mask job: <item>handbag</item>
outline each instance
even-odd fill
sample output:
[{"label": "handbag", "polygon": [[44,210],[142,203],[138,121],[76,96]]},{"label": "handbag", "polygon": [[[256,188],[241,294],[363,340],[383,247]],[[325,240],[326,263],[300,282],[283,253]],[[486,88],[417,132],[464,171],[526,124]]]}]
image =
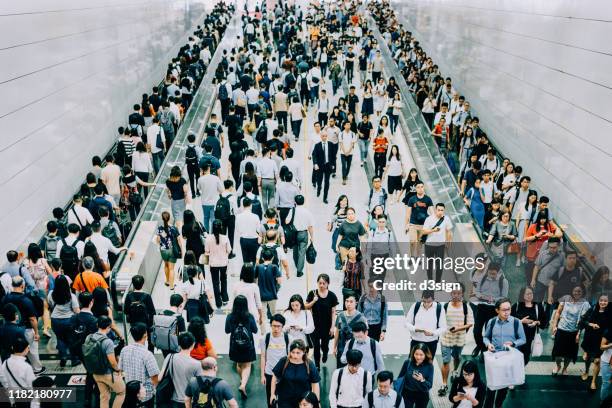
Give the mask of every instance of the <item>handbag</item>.
[{"label": "handbag", "polygon": [[488,389],[494,391],[513,386],[520,385],[525,383],[525,370],[523,354],[515,348],[511,347],[507,351],[485,352],[484,357],[485,369]]},{"label": "handbag", "polygon": [[[307,346],[310,349],[312,349],[314,345],[314,343],[312,339],[311,334],[305,334]],[[304,326],[308,326],[308,313],[309,312],[305,311],[305,315],[306,325]]]},{"label": "handbag", "polygon": [[204,265],[208,265],[209,263],[209,255],[203,254],[201,254],[199,258],[199,264]]},{"label": "handbag", "polygon": [[169,235],[171,235],[171,244],[172,254],[175,259],[181,259],[182,257],[182,250],[178,242],[178,238],[174,233],[173,235],[172,230],[169,230]]},{"label": "handbag", "polygon": [[129,197],[128,195],[129,202],[133,205],[140,205],[142,204],[144,200],[141,194],[135,189],[134,189],[129,192]]},{"label": "handbag", "polygon": [[287,224],[283,227],[285,236],[285,246],[288,248],[294,248],[297,243],[297,230],[294,224],[295,212],[295,208],[293,208],[293,212],[291,222]]},{"label": "handbag", "polygon": [[206,293],[203,288],[203,281],[201,281],[201,289],[199,299],[199,313],[206,325],[210,323],[210,318],[214,312],[214,311],[209,301]]},{"label": "handbag", "polygon": [[317,252],[313,245],[312,241],[307,248],[306,251],[305,255],[307,263],[312,265],[316,262]]},{"label": "handbag", "polygon": [[162,378],[157,385],[155,393],[158,406],[169,406],[172,402],[172,398],[175,389],[174,384],[172,378],[172,367],[174,354],[170,354],[167,368]]},{"label": "handbag", "polygon": [[[531,356],[534,357],[540,357],[543,353],[543,341],[540,333],[539,332],[539,327],[536,326],[536,332],[533,340],[531,346]],[[539,320],[538,314],[538,305],[535,305],[536,316],[536,320]]]}]

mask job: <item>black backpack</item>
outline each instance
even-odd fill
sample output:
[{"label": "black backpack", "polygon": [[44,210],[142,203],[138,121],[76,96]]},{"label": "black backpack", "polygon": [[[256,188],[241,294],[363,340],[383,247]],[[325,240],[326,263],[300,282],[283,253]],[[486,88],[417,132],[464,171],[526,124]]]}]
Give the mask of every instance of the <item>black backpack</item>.
[{"label": "black backpack", "polygon": [[71,245],[68,245],[64,239],[61,240],[63,244],[60,253],[59,257],[62,263],[62,267],[66,275],[70,276],[76,273],[78,269],[78,265],[79,261],[78,252],[76,246],[79,241],[75,240]]},{"label": "black backpack", "polygon": [[301,80],[300,87],[301,85],[301,91],[304,92],[308,91],[308,84],[307,77],[306,75],[302,75]]},{"label": "black backpack", "polygon": [[250,334],[246,326],[242,323],[238,323],[234,329],[231,334],[230,339],[230,348],[234,350],[239,354],[246,354],[253,348]]},{"label": "black backpack", "polygon": [[191,404],[193,408],[222,408],[223,404],[218,401],[217,400],[214,395],[214,389],[217,384],[222,380],[218,378],[211,379],[207,378],[202,378],[201,376],[197,376],[196,379],[199,388],[198,393],[192,400],[192,404]]},{"label": "black backpack", "polygon": [[273,251],[274,256],[271,263],[277,266],[280,267],[280,261],[278,255],[277,249],[279,248],[279,245],[275,244],[274,246],[269,246],[265,244],[261,244],[261,250],[259,260],[259,264],[263,264],[264,261],[262,256],[263,250],[267,248]]},{"label": "black backpack", "polygon": [[198,162],[197,153],[195,147],[196,146],[188,146],[185,153],[185,162],[188,167],[193,169],[198,167]]},{"label": "black backpack", "polygon": [[[337,383],[337,387],[335,393],[336,395],[336,399],[338,399],[340,391],[341,382],[344,370],[344,368],[340,368],[338,374]],[[366,397],[367,380],[369,373],[365,370],[364,369],[363,378],[362,393],[362,397]]]},{"label": "black backpack", "polygon": [[[376,341],[372,338],[370,338],[370,349],[373,359],[374,363],[374,367],[375,373],[378,369],[378,366],[376,356]],[[353,337],[348,343],[347,347],[347,351],[353,349],[355,341]]]},{"label": "black backpack", "polygon": [[149,322],[149,318],[146,306],[144,303],[145,294],[143,293],[138,294],[133,292],[131,301],[128,306],[129,314],[129,323],[132,324],[139,322],[141,323],[148,324]]},{"label": "black backpack", "polygon": [[215,219],[218,219],[225,222],[231,218],[232,214],[231,205],[229,199],[231,195],[227,196],[220,195],[215,207],[214,212]]},{"label": "black backpack", "polygon": [[268,130],[266,126],[262,122],[262,124],[257,131],[255,138],[258,143],[263,144],[267,142]]},{"label": "black backpack", "polygon": [[115,247],[120,247],[121,245],[121,239],[117,233],[113,221],[109,221],[106,226],[102,229],[101,234],[105,237],[109,239]]},{"label": "black backpack", "polygon": [[226,84],[223,83],[219,85],[218,98],[223,101],[229,99],[229,97],[227,89]]}]

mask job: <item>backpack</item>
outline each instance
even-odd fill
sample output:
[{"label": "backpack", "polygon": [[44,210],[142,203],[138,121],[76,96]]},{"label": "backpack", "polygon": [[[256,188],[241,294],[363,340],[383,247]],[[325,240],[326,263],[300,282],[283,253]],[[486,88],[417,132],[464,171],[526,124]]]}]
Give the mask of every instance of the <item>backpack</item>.
[{"label": "backpack", "polygon": [[185,162],[188,168],[196,168],[198,167],[198,163],[197,152],[195,148],[195,146],[188,146],[185,153]]},{"label": "backpack", "polygon": [[[344,369],[345,368],[340,368],[338,373],[336,393],[336,398],[337,400],[340,392],[341,381]],[[367,382],[368,374],[368,373],[365,369],[363,375],[362,396],[365,397],[366,395]]]},{"label": "backpack", "polygon": [[[376,341],[372,338],[370,338],[370,349],[374,362],[374,368],[375,372],[378,370],[378,366],[376,356]],[[353,337],[348,343],[347,347],[347,351],[351,350],[354,346],[355,340]]]},{"label": "backpack", "polygon": [[76,246],[79,241],[75,240],[72,245],[68,245],[65,240],[66,239],[62,239],[63,244],[60,253],[60,259],[62,263],[62,267],[65,273],[70,276],[70,275],[75,273],[78,269],[78,265],[79,261],[78,252]]},{"label": "backpack", "polygon": [[[349,324],[345,314],[343,313],[344,314],[340,314],[340,318],[342,327],[341,327],[339,335],[340,339],[339,344],[344,344],[352,339],[353,339],[353,335],[351,325]],[[352,322],[356,319],[354,318],[353,318]]]},{"label": "backpack", "polygon": [[230,338],[230,348],[237,351],[238,354],[248,353],[252,348],[251,336],[248,330],[244,324],[238,323],[232,332]]},{"label": "backpack", "polygon": [[45,243],[44,248],[46,259],[49,261],[57,257],[57,249],[58,243],[61,238],[57,235],[53,237],[47,236],[45,238]]},{"label": "backpack", "polygon": [[177,328],[178,322],[178,315],[166,315],[162,314],[153,316],[153,324],[151,332],[151,343],[157,348],[164,351],[177,352],[181,350],[178,344]]},{"label": "backpack", "polygon": [[268,131],[267,127],[263,122],[262,124],[257,131],[256,136],[255,134],[255,139],[258,143],[263,144],[267,142]]},{"label": "backpack", "polygon": [[226,196],[220,195],[215,207],[214,212],[215,219],[218,219],[224,222],[224,223],[230,219],[232,215],[232,211],[229,199],[230,195]]},{"label": "backpack", "polygon": [[[373,391],[370,391],[367,396],[368,408],[374,408],[373,393]],[[396,396],[396,400],[394,406],[394,408],[399,408],[400,405],[402,401],[402,394],[398,392]]]},{"label": "backpack", "polygon": [[128,314],[129,318],[128,321],[131,325],[138,322],[143,323],[148,325],[149,321],[147,309],[144,303],[144,293],[139,293],[137,298],[135,295],[138,294],[133,292],[131,302],[128,306],[129,313]]},{"label": "backpack", "polygon": [[301,78],[300,87],[301,85],[301,91],[304,92],[308,91],[308,84],[307,77],[306,75],[302,75]]},{"label": "backpack", "polygon": [[221,83],[219,86],[218,96],[219,100],[225,101],[225,100],[229,99],[229,96],[226,85],[225,83]]},{"label": "backpack", "polygon": [[256,198],[255,197],[252,201],[251,208],[251,212],[257,215],[260,220],[262,219],[263,214],[261,202]]},{"label": "backpack", "polygon": [[[436,308],[436,320],[437,318],[436,327],[437,329],[441,326],[439,325],[442,307],[440,303],[437,303]],[[421,302],[420,301],[415,303],[415,305],[413,317],[413,324],[415,324],[415,322],[416,316],[421,306]]]},{"label": "backpack", "polygon": [[213,393],[215,386],[222,380],[218,378],[210,379],[208,378],[204,379],[200,376],[197,376],[196,379],[199,388],[198,392],[197,397],[192,399],[192,404],[191,404],[193,408],[220,408],[224,405],[215,399],[214,392]]},{"label": "backpack", "polygon": [[102,342],[106,339],[99,336],[95,333],[87,336],[82,346],[83,358],[83,363],[88,373],[105,375],[110,365],[107,356],[102,347]]},{"label": "backpack", "polygon": [[[464,318],[464,325],[467,325],[467,319],[468,315],[467,304],[466,302],[462,301],[462,305]],[[444,307],[445,312],[446,314],[448,310],[448,306],[450,302],[446,302],[448,303],[445,303],[443,307]]]},{"label": "backpack", "polygon": [[[284,332],[284,338],[287,355],[289,354],[289,346],[290,342],[289,340],[288,333],[286,332]],[[267,350],[269,346],[271,333],[267,333],[265,337],[265,350],[267,353]]]},{"label": "backpack", "polygon": [[261,244],[261,249],[260,256],[258,260],[261,265],[264,261],[262,256],[263,250],[267,248],[273,251],[274,256],[272,260],[272,263],[280,268],[280,261],[278,255],[277,249],[280,247],[276,244],[272,246],[269,246],[265,244]]},{"label": "backpack", "polygon": [[[376,204],[378,205],[382,205],[385,210],[386,210],[386,204],[388,195],[387,191],[383,188],[382,187],[383,198],[383,202],[381,203]],[[374,190],[370,188],[368,203],[369,206],[371,204],[372,196],[373,198]]]},{"label": "backpack", "polygon": [[159,150],[164,150],[164,144],[161,138],[161,127],[156,137],[156,145],[155,143],[156,148],[161,149]]},{"label": "backpack", "polygon": [[86,339],[89,334],[88,329],[85,323],[80,319],[78,313],[71,318],[71,329],[70,342],[71,348],[79,352],[77,353],[82,353],[82,347]]},{"label": "backpack", "polygon": [[106,226],[102,229],[101,233],[104,237],[108,238],[115,247],[120,247],[121,245],[121,240],[117,233],[117,232],[114,226],[113,221],[109,221]]}]

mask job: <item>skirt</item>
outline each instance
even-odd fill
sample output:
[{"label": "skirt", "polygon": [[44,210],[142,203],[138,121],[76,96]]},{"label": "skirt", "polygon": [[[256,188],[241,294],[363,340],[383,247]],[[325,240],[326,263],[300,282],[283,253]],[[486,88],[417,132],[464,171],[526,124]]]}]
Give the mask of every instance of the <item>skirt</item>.
[{"label": "skirt", "polygon": [[176,223],[177,222],[182,222],[183,220],[183,216],[184,212],[186,209],[186,203],[184,199],[180,199],[182,200],[171,200],[171,208],[172,216]]},{"label": "skirt", "polygon": [[396,176],[388,176],[388,188],[389,194],[393,194],[396,191],[400,191],[402,188],[402,177],[403,176],[400,175]]},{"label": "skirt", "polygon": [[570,359],[574,364],[577,358],[578,352],[578,344],[576,341],[576,337],[577,331],[570,332],[558,329],[555,336],[553,349],[551,354],[552,358],[560,357]]}]

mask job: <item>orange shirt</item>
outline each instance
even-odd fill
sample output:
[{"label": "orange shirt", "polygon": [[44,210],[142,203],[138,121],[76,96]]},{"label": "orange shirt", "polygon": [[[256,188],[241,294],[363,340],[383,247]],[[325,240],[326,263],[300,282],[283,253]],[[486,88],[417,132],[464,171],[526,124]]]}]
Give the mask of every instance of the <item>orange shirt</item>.
[{"label": "orange shirt", "polygon": [[102,275],[96,272],[90,271],[85,271],[77,275],[74,281],[72,286],[76,291],[83,292],[85,291],[92,292],[95,288],[100,287],[107,289],[109,288],[107,283]]},{"label": "orange shirt", "polygon": [[212,344],[208,338],[206,338],[204,344],[196,343],[190,354],[191,357],[197,360],[202,360],[207,357],[208,357],[210,353],[214,351]]},{"label": "orange shirt", "polygon": [[[543,235],[543,236],[533,241],[528,242],[526,253],[526,258],[531,261],[534,261],[537,257],[542,246],[548,239],[548,235]],[[535,236],[538,231],[536,228],[539,226],[536,224],[531,224],[527,230],[525,237],[530,237]],[[547,227],[547,232],[555,233],[556,229],[553,223],[549,223]]]},{"label": "orange shirt", "polygon": [[388,141],[387,141],[386,137],[376,137],[374,140],[374,152],[377,153],[385,153],[387,149],[388,145]]}]

